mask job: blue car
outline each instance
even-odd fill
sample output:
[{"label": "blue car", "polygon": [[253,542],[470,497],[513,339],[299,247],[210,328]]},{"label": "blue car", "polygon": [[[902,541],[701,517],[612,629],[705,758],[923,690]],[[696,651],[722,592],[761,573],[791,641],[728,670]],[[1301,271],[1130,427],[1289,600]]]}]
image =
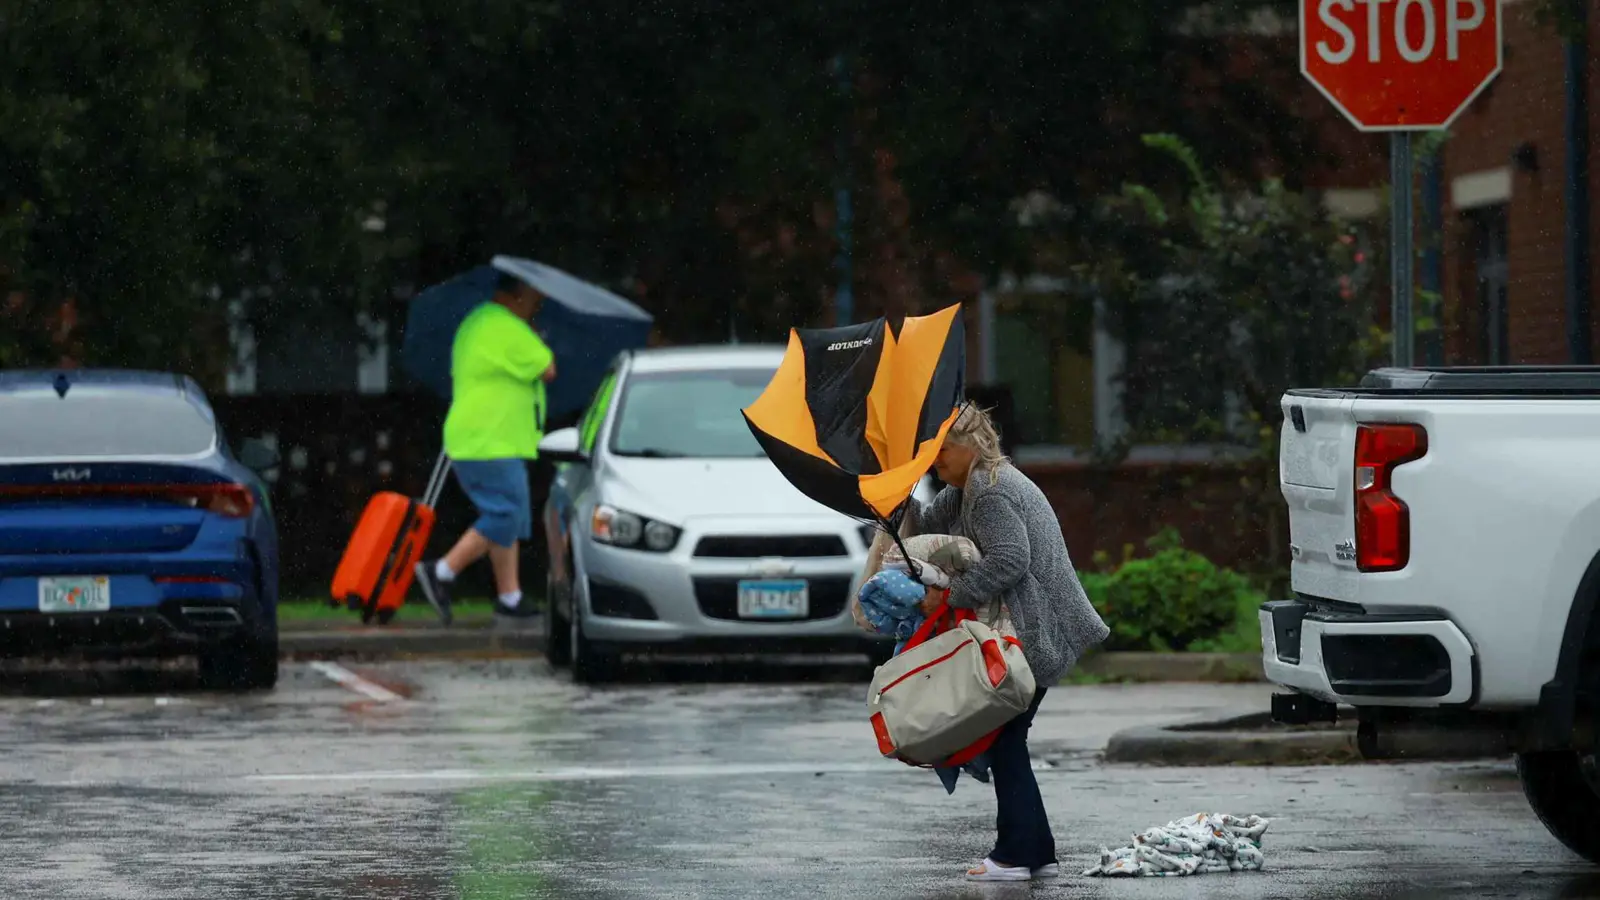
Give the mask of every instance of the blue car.
[{"label": "blue car", "polygon": [[0,657],[116,659],[196,656],[204,684],[226,690],[271,689],[278,677],[277,615],[280,547],[262,474],[277,464],[277,454],[261,442],[250,442],[237,456],[229,449],[207,398],[193,381],[181,375],[113,370],[0,371]]}]

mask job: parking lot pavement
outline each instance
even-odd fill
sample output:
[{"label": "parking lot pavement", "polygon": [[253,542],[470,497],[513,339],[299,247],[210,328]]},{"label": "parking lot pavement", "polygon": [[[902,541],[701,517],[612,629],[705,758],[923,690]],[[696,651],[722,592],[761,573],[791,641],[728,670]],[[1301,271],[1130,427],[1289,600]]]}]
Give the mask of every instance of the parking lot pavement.
[{"label": "parking lot pavement", "polygon": [[[1264,702],[1262,686],[1085,686],[1052,691],[1039,718],[1040,777],[1069,875],[1037,886],[968,886],[958,873],[987,849],[994,804],[989,789],[966,780],[948,797],[932,775],[878,759],[862,717],[863,673],[749,671],[736,683],[710,683],[682,671],[611,689],[583,690],[549,677],[540,662],[288,666],[278,691],[246,697],[199,693],[177,675],[134,679],[51,676],[10,684],[0,697],[0,896],[7,898],[522,898],[526,897],[927,898],[1036,896],[1175,897],[1586,897],[1600,895],[1600,876],[1561,849],[1533,819],[1506,764],[1374,766],[1315,769],[1151,769],[1102,766],[1095,752],[1116,729]],[[1203,810],[1272,815],[1265,873],[1116,883],[1072,874],[1137,829]]]}]

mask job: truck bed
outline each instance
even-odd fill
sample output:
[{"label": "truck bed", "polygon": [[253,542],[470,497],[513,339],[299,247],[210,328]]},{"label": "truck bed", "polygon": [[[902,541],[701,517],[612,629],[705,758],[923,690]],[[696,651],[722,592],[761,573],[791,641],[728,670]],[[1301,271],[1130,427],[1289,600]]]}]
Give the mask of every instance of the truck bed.
[{"label": "truck bed", "polygon": [[1385,367],[1370,371],[1357,386],[1340,389],[1315,388],[1289,390],[1288,395],[1307,397],[1342,397],[1357,396],[1390,397],[1425,396],[1443,399],[1484,399],[1534,397],[1555,399],[1569,397],[1592,399],[1600,396],[1600,366],[1484,366],[1486,367],[1408,368]]}]

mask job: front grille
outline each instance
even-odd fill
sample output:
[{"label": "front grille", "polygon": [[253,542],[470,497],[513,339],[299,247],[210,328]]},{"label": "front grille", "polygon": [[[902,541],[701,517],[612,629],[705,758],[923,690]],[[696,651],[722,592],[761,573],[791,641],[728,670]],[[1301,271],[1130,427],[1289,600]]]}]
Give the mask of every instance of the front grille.
[{"label": "front grille", "polygon": [[694,579],[694,588],[697,602],[703,614],[712,619],[743,621],[778,625],[798,621],[830,619],[843,612],[849,599],[852,577],[807,578],[809,590],[809,614],[803,619],[750,620],[738,616],[738,588],[741,578],[716,577],[703,577]]},{"label": "front grille", "polygon": [[699,557],[730,558],[816,558],[849,556],[843,539],[836,535],[750,536],[729,535],[721,536],[704,536],[698,541],[693,555]]}]

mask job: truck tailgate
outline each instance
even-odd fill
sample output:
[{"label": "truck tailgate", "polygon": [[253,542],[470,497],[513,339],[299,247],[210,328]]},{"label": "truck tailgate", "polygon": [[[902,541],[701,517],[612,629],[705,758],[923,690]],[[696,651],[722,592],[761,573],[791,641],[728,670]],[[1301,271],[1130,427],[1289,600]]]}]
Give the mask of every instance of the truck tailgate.
[{"label": "truck tailgate", "polygon": [[1350,600],[1356,594],[1358,574],[1354,542],[1354,461],[1356,426],[1353,411],[1355,396],[1344,391],[1302,392],[1283,397],[1282,406],[1284,417],[1280,447],[1280,487],[1289,509],[1292,588],[1297,592],[1331,600]]}]

